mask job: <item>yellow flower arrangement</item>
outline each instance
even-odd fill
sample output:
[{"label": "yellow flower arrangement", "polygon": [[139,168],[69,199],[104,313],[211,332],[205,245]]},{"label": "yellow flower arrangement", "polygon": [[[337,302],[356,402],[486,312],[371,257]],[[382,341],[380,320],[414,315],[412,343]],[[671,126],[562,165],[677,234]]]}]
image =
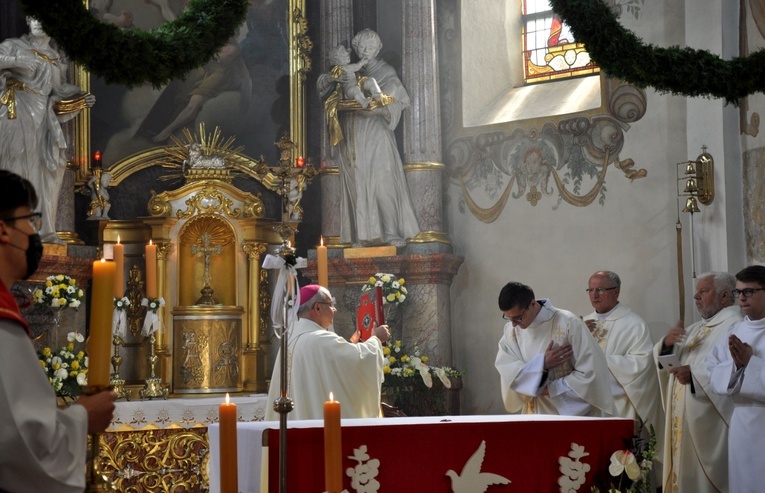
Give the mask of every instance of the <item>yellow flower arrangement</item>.
[{"label": "yellow flower arrangement", "polygon": [[76,279],[62,274],[47,276],[43,287],[35,290],[33,294],[34,302],[38,305],[58,309],[70,307],[77,310],[81,304],[81,300],[84,296],[84,292],[78,285]]},{"label": "yellow flower arrangement", "polygon": [[367,282],[362,288],[363,292],[369,291],[378,286],[382,287],[383,297],[383,304],[389,304],[398,305],[404,302],[407,298],[408,290],[404,285],[406,281],[404,278],[398,278],[392,274],[386,273],[378,273],[370,277]]},{"label": "yellow flower arrangement", "polygon": [[84,343],[84,336],[78,332],[70,332],[67,336],[67,344],[54,353],[50,347],[46,347],[37,353],[42,368],[57,395],[64,398],[74,398],[80,394],[80,387],[87,384],[88,358],[83,350],[77,348],[78,344]]}]

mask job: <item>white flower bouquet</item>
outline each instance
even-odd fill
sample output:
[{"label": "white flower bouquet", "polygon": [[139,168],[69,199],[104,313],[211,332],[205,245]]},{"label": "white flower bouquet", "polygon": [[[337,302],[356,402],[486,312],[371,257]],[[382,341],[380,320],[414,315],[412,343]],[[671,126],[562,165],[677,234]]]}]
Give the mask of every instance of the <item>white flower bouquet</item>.
[{"label": "white flower bouquet", "polygon": [[55,352],[47,346],[37,353],[40,364],[58,397],[74,399],[80,393],[80,387],[87,384],[88,358],[82,349],[77,349],[78,345],[84,342],[84,336],[78,332],[70,332],[67,336],[67,344]]},{"label": "white flower bouquet", "polygon": [[84,293],[80,288],[75,278],[62,274],[47,276],[43,287],[36,289],[33,294],[33,298],[36,305],[58,309],[63,309],[69,307],[77,310],[81,304]]},{"label": "white flower bouquet", "polygon": [[404,287],[405,281],[404,277],[398,278],[392,274],[386,273],[377,273],[369,278],[367,282],[362,288],[363,292],[369,291],[378,286],[382,287],[383,297],[383,304],[389,304],[398,305],[404,302],[407,298],[408,290]]}]

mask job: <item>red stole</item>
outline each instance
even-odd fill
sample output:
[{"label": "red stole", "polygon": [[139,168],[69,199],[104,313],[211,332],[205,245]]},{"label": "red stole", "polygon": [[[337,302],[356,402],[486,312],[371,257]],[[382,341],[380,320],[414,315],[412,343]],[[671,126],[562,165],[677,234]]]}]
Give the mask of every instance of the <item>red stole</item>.
[{"label": "red stole", "polygon": [[31,338],[31,333],[28,324],[21,315],[18,305],[14,297],[6,287],[2,281],[0,281],[0,318],[14,320],[23,326],[27,333]]}]

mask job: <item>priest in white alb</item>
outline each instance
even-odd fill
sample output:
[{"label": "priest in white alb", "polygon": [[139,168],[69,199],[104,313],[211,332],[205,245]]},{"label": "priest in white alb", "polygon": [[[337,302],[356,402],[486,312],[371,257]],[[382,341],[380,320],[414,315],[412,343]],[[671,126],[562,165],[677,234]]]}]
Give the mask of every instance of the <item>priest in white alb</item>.
[{"label": "priest in white alb", "polygon": [[579,416],[611,416],[614,410],[609,387],[609,375],[605,357],[582,320],[571,312],[555,308],[547,299],[536,299],[530,287],[516,282],[511,282],[504,286],[499,295],[499,306],[505,320],[510,320],[505,325],[495,362],[501,381],[501,390],[505,408],[509,413],[574,415]]},{"label": "priest in white alb", "polygon": [[[336,310],[335,303],[329,290],[318,285],[308,285],[300,289],[300,306],[297,313],[298,318],[288,336],[288,396],[294,401],[294,410],[288,414],[288,418],[296,420],[323,419],[323,405],[332,391],[334,400],[341,402],[341,418],[364,418],[381,417],[381,389],[384,363],[383,344],[389,337],[388,327],[384,325],[374,328],[372,336],[365,341],[352,342],[327,329],[332,325]],[[280,396],[281,368],[281,352],[276,359],[269,390],[269,402],[273,403]],[[279,420],[279,414],[269,405],[266,414],[266,420]],[[352,339],[356,340],[356,333]]]},{"label": "priest in white alb", "polygon": [[[666,415],[664,441],[664,456],[663,493],[680,493],[691,491],[698,493],[715,493],[728,490],[728,425],[733,409],[732,399],[711,392],[710,379],[705,364],[706,356],[724,337],[730,327],[741,320],[740,309],[734,305],[732,292],[735,287],[735,276],[722,272],[713,272],[699,275],[694,297],[697,310],[703,318],[684,329],[681,323],[669,330],[667,334],[653,349],[659,372],[659,378]],[[679,361],[679,366],[669,367],[666,363],[662,364],[659,357],[674,354]]]},{"label": "priest in white alb", "polygon": [[649,439],[649,431],[652,426],[656,437],[656,455],[658,463],[663,460],[663,442],[665,422],[656,367],[653,358],[653,342],[648,328],[644,320],[627,306],[619,301],[621,281],[616,273],[609,271],[597,271],[589,277],[587,290],[591,304],[595,310],[584,318],[589,330],[605,354],[610,374],[609,381],[615,409],[615,416],[633,419],[642,425],[642,435],[644,439]]}]

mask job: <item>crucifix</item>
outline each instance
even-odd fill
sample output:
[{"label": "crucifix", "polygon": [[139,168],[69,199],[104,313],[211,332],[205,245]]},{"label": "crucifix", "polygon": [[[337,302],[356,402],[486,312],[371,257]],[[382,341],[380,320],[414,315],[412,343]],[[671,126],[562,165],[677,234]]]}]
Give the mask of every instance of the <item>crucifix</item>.
[{"label": "crucifix", "polygon": [[204,269],[202,279],[204,286],[200,291],[202,295],[197,301],[195,305],[215,305],[220,304],[212,297],[213,289],[209,286],[212,280],[210,272],[210,257],[213,255],[218,255],[222,253],[223,249],[221,245],[212,245],[210,232],[205,232],[199,238],[196,244],[191,246],[190,251],[193,255],[204,254]]}]

